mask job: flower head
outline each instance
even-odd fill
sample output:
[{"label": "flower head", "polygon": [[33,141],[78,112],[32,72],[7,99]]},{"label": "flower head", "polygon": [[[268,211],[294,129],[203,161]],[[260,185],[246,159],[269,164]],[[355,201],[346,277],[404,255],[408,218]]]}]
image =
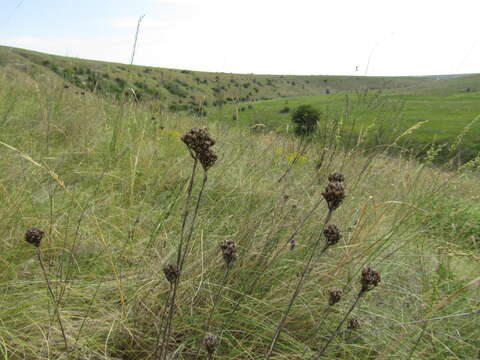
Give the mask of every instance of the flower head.
[{"label": "flower head", "polygon": [[220,246],[222,253],[223,258],[227,266],[228,266],[232,263],[237,259],[237,254],[236,245],[234,241],[232,240],[228,240],[221,244],[220,245]]},{"label": "flower head", "polygon": [[180,138],[187,146],[191,152],[192,156],[199,160],[203,167],[205,171],[214,165],[217,159],[217,155],[213,151],[211,148],[215,144],[215,140],[213,138],[209,133],[206,128],[193,128]]},{"label": "flower head", "polygon": [[369,267],[367,267],[362,271],[362,275],[361,280],[362,287],[361,291],[366,292],[371,290],[379,284],[381,280],[381,277],[379,272]]},{"label": "flower head", "polygon": [[343,183],[345,180],[345,178],[343,174],[339,172],[337,172],[330,174],[328,177],[329,182],[338,182]]},{"label": "flower head", "polygon": [[343,184],[340,182],[329,182],[329,183],[322,194],[327,203],[329,210],[332,211],[336,210],[340,206],[343,201],[345,197],[345,190]]},{"label": "flower head", "polygon": [[216,335],[209,333],[208,333],[204,336],[203,343],[209,355],[213,354],[218,346],[218,339]]},{"label": "flower head", "polygon": [[329,305],[332,306],[339,302],[341,299],[341,297],[343,294],[342,290],[337,288],[333,288],[329,290]]},{"label": "flower head", "polygon": [[352,330],[352,331],[360,329],[361,326],[359,320],[356,318],[352,318],[348,320],[347,328],[348,330]]},{"label": "flower head", "polygon": [[324,235],[326,239],[327,246],[331,246],[336,244],[341,238],[342,237],[338,228],[336,225],[328,225],[324,230]]},{"label": "flower head", "polygon": [[44,232],[36,227],[32,227],[27,230],[25,236],[25,241],[35,246],[35,247],[39,247],[44,234]]},{"label": "flower head", "polygon": [[169,264],[163,268],[163,271],[167,280],[172,284],[174,283],[179,276],[180,274],[180,270],[177,264]]}]

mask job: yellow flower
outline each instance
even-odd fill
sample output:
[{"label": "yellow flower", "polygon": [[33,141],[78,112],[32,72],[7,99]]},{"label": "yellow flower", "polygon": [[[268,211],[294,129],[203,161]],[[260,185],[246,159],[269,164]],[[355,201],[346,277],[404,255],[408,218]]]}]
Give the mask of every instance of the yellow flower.
[{"label": "yellow flower", "polygon": [[303,164],[307,161],[307,157],[298,152],[292,152],[294,153],[289,153],[286,158],[287,158],[288,161],[293,164],[294,162],[296,163]]}]

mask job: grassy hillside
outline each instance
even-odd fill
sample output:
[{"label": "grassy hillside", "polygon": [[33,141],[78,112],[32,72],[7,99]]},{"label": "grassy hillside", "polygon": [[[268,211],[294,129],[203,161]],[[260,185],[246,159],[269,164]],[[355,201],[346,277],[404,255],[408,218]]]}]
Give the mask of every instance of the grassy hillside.
[{"label": "grassy hillside", "polygon": [[[360,142],[344,151],[334,131],[326,133],[325,143],[306,143],[286,133],[253,133],[246,127],[233,126],[232,122],[167,113],[151,106],[126,99],[121,102],[92,94],[78,95],[55,77],[35,78],[22,70],[0,70],[0,246],[0,353],[4,359],[90,359],[107,360],[179,358],[267,359],[309,359],[330,343],[322,359],[474,359],[480,350],[478,319],[479,178],[469,171],[445,171],[418,163],[407,157],[388,157],[383,149],[373,152]],[[190,129],[208,123],[218,160],[206,174],[197,163],[196,175],[191,177],[194,161],[180,137]],[[322,195],[334,170],[345,175],[346,197],[339,208],[330,213]],[[179,282],[172,285],[164,276],[164,267],[178,262],[181,235],[186,233],[180,255],[186,257]],[[371,291],[361,293],[360,275],[367,265],[381,272],[381,282]],[[325,249],[324,224],[337,224],[342,236],[339,242]],[[24,241],[26,229],[35,226],[46,232],[39,248]],[[219,245],[228,240],[236,242],[236,260],[228,267]],[[217,337],[221,343],[210,357],[201,343],[207,332]],[[335,286],[343,292],[339,303],[329,306],[329,290]]]},{"label": "grassy hillside", "polygon": [[289,76],[215,73],[136,66],[87,60],[56,56],[20,49],[0,46],[0,65],[14,67],[31,74],[55,75],[63,80],[67,86],[73,86],[84,91],[91,91],[118,97],[132,96],[130,89],[134,89],[137,98],[161,100],[168,104],[198,105],[206,101],[207,104],[231,102],[242,102],[283,97],[314,95],[350,91],[357,89],[389,89],[413,87],[434,81],[431,77],[387,77],[321,76]]},{"label": "grassy hillside", "polygon": [[[64,86],[66,90],[80,96],[90,92],[121,101],[127,98],[146,103],[158,110],[183,111],[199,116],[208,115],[208,119],[230,121],[235,118],[240,126],[252,126],[259,123],[281,132],[288,132],[290,125],[290,112],[301,104],[310,104],[322,111],[324,120],[337,119],[343,130],[357,137],[366,135],[371,145],[377,146],[392,142],[395,138],[411,127],[421,123],[412,136],[399,142],[400,146],[412,149],[423,157],[433,153],[437,154],[437,160],[445,161],[456,154],[460,163],[474,159],[480,152],[480,122],[474,120],[480,113],[479,97],[480,75],[460,75],[413,77],[316,76],[286,76],[210,73],[117,64],[55,56],[16,48],[0,47],[0,66],[25,72],[36,79],[48,78]],[[457,142],[456,147],[446,146],[447,142]]]}]

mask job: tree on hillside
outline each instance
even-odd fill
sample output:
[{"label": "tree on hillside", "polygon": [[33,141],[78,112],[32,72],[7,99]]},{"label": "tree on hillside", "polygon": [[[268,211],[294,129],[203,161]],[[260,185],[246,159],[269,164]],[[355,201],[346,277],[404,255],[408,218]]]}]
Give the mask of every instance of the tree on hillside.
[{"label": "tree on hillside", "polygon": [[291,118],[295,125],[294,131],[296,135],[301,136],[307,136],[311,134],[316,130],[317,124],[320,118],[320,113],[314,108],[310,105],[301,105],[292,113]]}]

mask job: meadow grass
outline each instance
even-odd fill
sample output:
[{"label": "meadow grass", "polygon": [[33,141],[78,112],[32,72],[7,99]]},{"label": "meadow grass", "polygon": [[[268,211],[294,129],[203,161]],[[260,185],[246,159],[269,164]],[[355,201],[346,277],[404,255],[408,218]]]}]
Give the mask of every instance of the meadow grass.
[{"label": "meadow grass", "polygon": [[[372,152],[360,146],[353,150],[330,146],[327,150],[315,143],[301,144],[293,135],[268,132],[253,134],[248,127],[232,126],[230,121],[208,121],[209,132],[215,137],[218,160],[209,173],[174,303],[170,335],[164,342],[165,355],[185,359],[214,357],[218,359],[264,359],[271,347],[271,359],[306,359],[315,355],[328,340],[360,291],[360,274],[366,265],[381,271],[381,284],[360,299],[351,315],[360,320],[360,330],[341,328],[322,358],[367,359],[467,359],[479,355],[478,302],[478,175],[472,172],[448,171],[422,164],[406,156],[389,157],[384,151]],[[164,277],[163,268],[176,260],[192,164],[191,157],[180,137],[193,127],[205,125],[206,119],[164,112],[133,102],[114,103],[92,94],[79,95],[52,77],[39,82],[20,72],[0,72],[0,217],[1,245],[0,278],[0,354],[6,359],[155,359],[155,348],[165,320],[170,283]],[[321,258],[311,252],[329,210],[322,196],[329,175],[337,170],[345,175],[347,196],[330,221],[339,227],[343,238]],[[24,241],[26,229],[34,226],[43,229],[42,253],[55,301],[53,306],[32,246]],[[225,277],[225,264],[219,244],[234,240],[238,257]],[[210,356],[202,346],[206,327],[220,339],[217,350]],[[315,259],[287,316],[285,311],[310,257]],[[328,292],[332,286],[343,290],[342,300],[327,312]],[[56,316],[57,305],[69,346],[66,352]],[[201,174],[197,176],[191,193],[194,200],[200,194]],[[280,320],[286,317],[275,347],[270,346]],[[292,155],[301,152],[301,160],[292,162]]]},{"label": "meadow grass", "polygon": [[265,124],[267,129],[282,133],[293,133],[291,114],[300,105],[311,105],[322,112],[320,123],[324,123],[336,118],[342,127],[342,132],[353,132],[357,137],[368,132],[368,140],[375,145],[380,145],[393,140],[392,136],[408,129],[416,124],[422,124],[413,134],[402,140],[401,145],[414,149],[424,155],[429,149],[444,146],[442,150],[443,159],[448,158],[448,149],[456,140],[465,130],[459,145],[463,153],[464,160],[468,161],[480,153],[480,92],[462,92],[448,95],[402,94],[360,91],[351,93],[296,97],[261,101],[250,104],[230,104],[223,107],[207,107],[208,118],[214,121],[228,121],[233,124],[238,123],[241,127]]}]

